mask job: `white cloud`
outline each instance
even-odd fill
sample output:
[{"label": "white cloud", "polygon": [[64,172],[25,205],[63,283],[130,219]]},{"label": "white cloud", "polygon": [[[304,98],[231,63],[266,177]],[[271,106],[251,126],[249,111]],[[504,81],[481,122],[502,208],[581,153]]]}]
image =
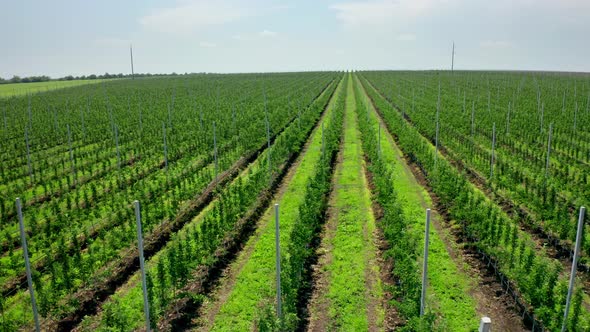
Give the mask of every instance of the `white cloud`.
[{"label": "white cloud", "polygon": [[513,45],[509,42],[504,40],[485,40],[480,42],[480,47],[490,49],[502,49],[511,47]]},{"label": "white cloud", "polygon": [[170,33],[186,33],[201,29],[208,26],[225,24],[242,18],[251,15],[248,9],[239,7],[234,4],[230,4],[223,0],[214,2],[201,0],[194,0],[184,2],[174,7],[156,9],[150,14],[139,19],[139,23],[144,27],[151,30]]},{"label": "white cloud", "polygon": [[416,40],[416,36],[415,34],[405,33],[406,34],[401,34],[397,36],[397,40],[400,41],[414,41]]},{"label": "white cloud", "polygon": [[273,31],[268,30],[264,30],[260,32],[259,31],[259,36],[264,37],[274,37],[278,35],[278,33]]},{"label": "white cloud", "polygon": [[447,4],[450,0],[383,0],[361,1],[353,1],[335,4],[329,7],[336,12],[336,16],[343,24],[351,26],[364,25],[372,25],[386,23],[395,18],[403,19],[418,16],[433,10],[440,4]]},{"label": "white cloud", "polygon": [[202,48],[214,48],[218,45],[217,44],[209,42],[203,41],[199,43],[199,46]]}]

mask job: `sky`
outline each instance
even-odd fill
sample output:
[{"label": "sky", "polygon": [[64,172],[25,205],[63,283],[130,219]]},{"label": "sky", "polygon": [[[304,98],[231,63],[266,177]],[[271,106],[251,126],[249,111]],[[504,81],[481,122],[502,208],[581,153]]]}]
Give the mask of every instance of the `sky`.
[{"label": "sky", "polygon": [[230,0],[105,0],[101,1],[61,0],[44,1],[38,0],[0,0],[0,77],[47,75],[54,77],[130,72],[129,45],[133,45],[135,71],[141,73],[314,71],[319,70],[420,69],[450,69],[453,40],[455,44],[455,69],[582,71],[590,72],[590,0],[330,0],[301,0],[297,1],[261,0],[236,1]]}]

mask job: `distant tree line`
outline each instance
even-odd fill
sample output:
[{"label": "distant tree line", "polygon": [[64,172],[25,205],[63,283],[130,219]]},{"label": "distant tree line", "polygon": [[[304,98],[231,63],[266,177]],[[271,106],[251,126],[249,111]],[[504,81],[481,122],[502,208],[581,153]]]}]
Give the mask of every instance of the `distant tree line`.
[{"label": "distant tree line", "polygon": [[[21,77],[16,75],[9,79],[5,79],[0,76],[0,84],[19,83],[43,82],[52,81],[60,81],[83,80],[105,79],[124,78],[128,78],[132,77],[132,74],[112,74],[106,73],[102,75],[97,75],[93,74],[86,76],[87,75],[77,76],[69,75],[61,78],[53,79],[50,77],[45,75],[39,76]],[[165,74],[137,73],[134,76],[137,77],[165,76],[177,76],[177,73]]]}]

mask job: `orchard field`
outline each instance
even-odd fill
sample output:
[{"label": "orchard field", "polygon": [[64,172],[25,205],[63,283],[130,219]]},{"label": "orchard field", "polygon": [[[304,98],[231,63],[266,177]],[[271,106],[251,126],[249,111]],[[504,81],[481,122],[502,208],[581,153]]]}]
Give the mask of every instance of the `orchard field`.
[{"label": "orchard field", "polygon": [[[0,125],[0,331],[35,330],[35,324],[15,201],[20,200],[41,331],[189,331],[477,331],[482,316],[490,317],[494,331],[590,331],[590,227],[583,226],[570,309],[564,317],[581,208],[590,202],[590,75],[573,73],[430,71],[370,71],[254,74],[208,74],[100,81],[92,84],[0,95],[2,118]],[[426,296],[421,314],[426,209],[431,209]],[[145,283],[142,277],[134,200],[140,201]],[[280,295],[277,300],[277,273],[280,277]]]}]

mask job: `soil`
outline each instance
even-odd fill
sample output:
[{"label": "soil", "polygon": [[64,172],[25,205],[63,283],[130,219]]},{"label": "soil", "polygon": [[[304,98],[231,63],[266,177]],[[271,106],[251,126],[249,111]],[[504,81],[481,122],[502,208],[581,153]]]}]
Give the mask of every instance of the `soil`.
[{"label": "soil", "polygon": [[[308,331],[327,331],[329,327],[329,316],[328,316],[330,305],[327,295],[330,283],[329,284],[330,277],[329,272],[322,267],[331,265],[333,248],[331,239],[333,239],[335,235],[338,223],[338,214],[339,210],[334,206],[337,199],[337,177],[333,175],[331,185],[332,190],[330,195],[326,219],[327,221],[324,226],[320,235],[321,241],[316,251],[317,263],[312,266],[312,280],[311,297],[308,302],[307,307],[309,314],[308,320],[304,325],[304,329]],[[342,167],[343,157],[343,150],[344,140],[341,140],[336,160],[336,168],[333,174],[337,174]]]}]

